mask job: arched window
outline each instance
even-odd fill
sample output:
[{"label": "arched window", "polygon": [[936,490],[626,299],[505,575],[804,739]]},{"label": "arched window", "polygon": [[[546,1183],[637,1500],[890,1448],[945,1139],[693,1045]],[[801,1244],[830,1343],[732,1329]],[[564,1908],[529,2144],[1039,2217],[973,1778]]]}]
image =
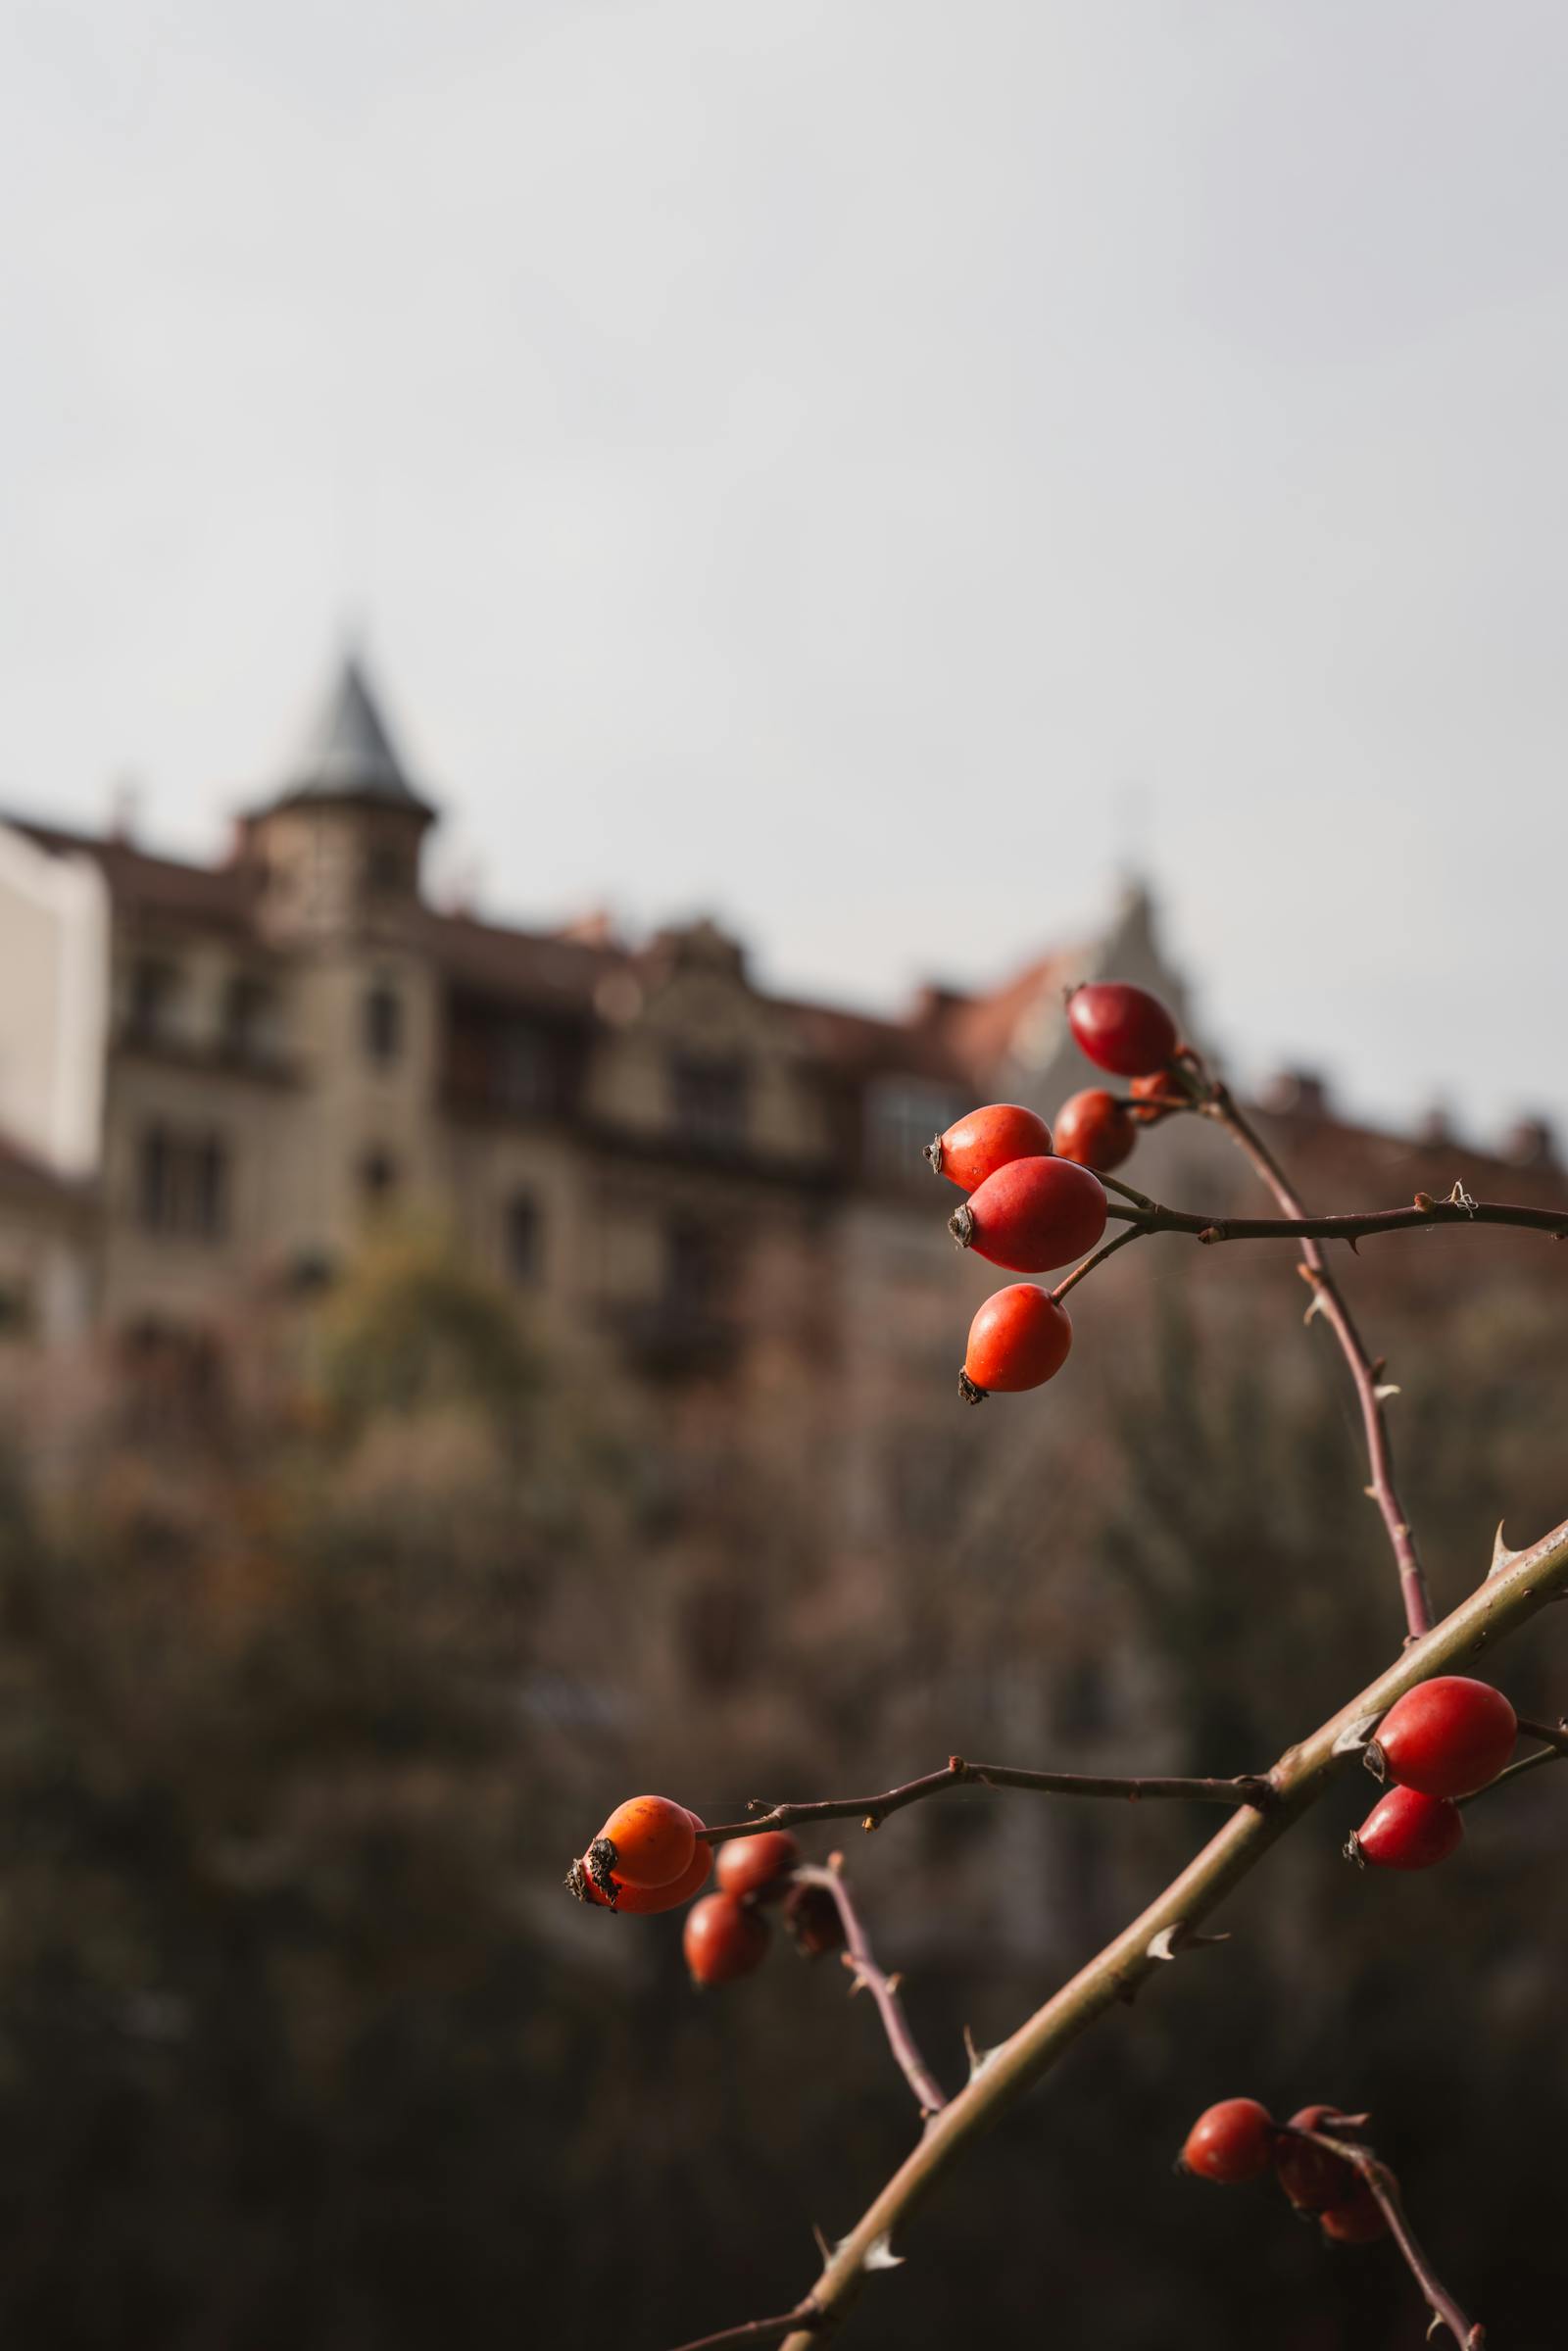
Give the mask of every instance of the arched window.
[{"label": "arched window", "polygon": [[377,1065],[387,1066],[399,1057],[403,1044],[403,1004],[398,992],[384,981],[378,981],[366,992],[363,1004],[364,1044],[368,1057]]}]

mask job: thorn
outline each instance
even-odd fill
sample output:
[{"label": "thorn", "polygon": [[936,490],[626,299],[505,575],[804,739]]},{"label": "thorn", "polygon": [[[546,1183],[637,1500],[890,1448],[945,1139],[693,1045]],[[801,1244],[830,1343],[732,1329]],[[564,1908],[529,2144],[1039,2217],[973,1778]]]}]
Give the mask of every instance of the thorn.
[{"label": "thorn", "polygon": [[1001,2052],[1002,2043],[983,2050],[976,2046],[970,2028],[965,2024],[962,2036],[969,2064],[969,2079],[971,2082],[976,2080],[990,2068]]},{"label": "thorn", "polygon": [[1509,1549],[1504,1541],[1504,1521],[1499,1520],[1494,1536],[1492,1560],[1488,1573],[1492,1576],[1500,1573],[1522,1555],[1519,1551]]},{"label": "thorn", "polygon": [[1309,1325],[1314,1318],[1326,1308],[1322,1292],[1316,1292],[1302,1318],[1304,1325]]},{"label": "thorn", "polygon": [[1366,1497],[1376,1502],[1379,1498],[1376,1487],[1370,1485],[1363,1488],[1363,1493]]},{"label": "thorn", "polygon": [[1369,1368],[1372,1377],[1375,1382],[1383,1379],[1387,1369],[1387,1357],[1380,1355],[1373,1360]]},{"label": "thorn", "polygon": [[1228,1933],[1215,1935],[1203,1935],[1189,1930],[1185,1921],[1177,1921],[1153,1935],[1147,1948],[1146,1955],[1152,1960],[1171,1961],[1184,1951],[1216,1945],[1231,1939]]},{"label": "thorn", "polygon": [[1383,1717],[1379,1713],[1358,1718],[1348,1725],[1337,1737],[1332,1750],[1336,1755],[1359,1752],[1366,1746],[1371,1734]]},{"label": "thorn", "polygon": [[897,1995],[904,1980],[901,1972],[896,1972],[886,1978],[886,1990],[891,1995]]},{"label": "thorn", "polygon": [[862,2267],[868,2272],[903,2266],[904,2258],[891,2253],[890,2232],[884,2232],[872,2241],[863,2258]]},{"label": "thorn", "polygon": [[1394,1383],[1385,1382],[1374,1385],[1374,1399],[1380,1403],[1402,1393],[1400,1387]]},{"label": "thorn", "polygon": [[832,2259],[832,2250],[818,2225],[813,2222],[811,2226],[811,2232],[824,2266]]},{"label": "thorn", "polygon": [[1353,1235],[1346,1235],[1346,1241],[1352,1254],[1359,1255],[1358,1239]]}]

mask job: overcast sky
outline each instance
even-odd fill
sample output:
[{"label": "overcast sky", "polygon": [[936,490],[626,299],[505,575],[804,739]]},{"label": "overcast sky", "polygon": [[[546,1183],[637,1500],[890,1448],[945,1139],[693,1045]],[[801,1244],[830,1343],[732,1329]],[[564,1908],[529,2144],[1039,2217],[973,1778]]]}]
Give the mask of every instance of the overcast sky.
[{"label": "overcast sky", "polygon": [[413,761],[448,807],[439,870],[475,875],[484,911],[541,921],[606,900],[635,924],[710,907],[746,934],[772,981],[886,1004],[923,973],[979,983],[1102,916],[1129,860],[1149,871],[1212,1034],[1250,1070],[1294,1057],[1327,1066],[1354,1104],[1394,1116],[1446,1094],[1479,1131],[1527,1102],[1568,1113],[1562,902],[1567,863],[1568,10],[1557,0],[0,0],[0,799],[99,823],[117,778],[136,778],[149,841],[204,854],[286,754],[348,624],[360,631]]}]

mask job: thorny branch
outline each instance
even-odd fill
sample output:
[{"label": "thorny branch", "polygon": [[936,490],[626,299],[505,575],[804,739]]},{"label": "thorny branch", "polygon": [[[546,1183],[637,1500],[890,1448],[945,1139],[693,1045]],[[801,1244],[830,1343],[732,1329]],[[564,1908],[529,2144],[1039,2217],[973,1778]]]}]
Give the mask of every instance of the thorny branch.
[{"label": "thorny branch", "polygon": [[712,1842],[816,1822],[858,1817],[864,1830],[874,1831],[888,1815],[959,1785],[1015,1789],[1056,1795],[1127,1800],[1179,1799],[1263,1807],[1273,1800],[1269,1780],[1256,1774],[1230,1778],[1157,1777],[1110,1777],[1046,1772],[971,1762],[953,1754],[945,1767],[875,1795],[768,1804],[752,1798],[751,1818],[709,1827],[699,1833]]},{"label": "thorny branch", "polygon": [[[970,2140],[986,2131],[1100,2016],[1115,2011],[1156,1969],[1166,1950],[1202,1922],[1318,1798],[1346,1758],[1346,1736],[1431,1675],[1457,1665],[1479,1646],[1501,1639],[1568,1589],[1568,1521],[1488,1579],[1428,1636],[1407,1645],[1396,1663],[1304,1740],[1282,1756],[1269,1776],[1277,1800],[1262,1810],[1244,1804],[1149,1907],[977,2067],[967,2086],[928,2121],[920,2141],[827,2260],[805,2308],[810,2312],[786,2338],[786,2351],[811,2351],[815,2331],[836,2323],[858,2290],[877,2250],[906,2221]],[[745,2342],[744,2333],[710,2340]]]},{"label": "thorny branch", "polygon": [[834,1855],[827,1869],[803,1864],[792,1872],[793,1883],[823,1887],[836,1903],[847,1945],[842,1957],[854,1978],[852,1991],[863,1988],[872,1993],[893,2054],[913,2092],[924,2119],[946,2107],[948,2098],[925,2063],[915,2043],[899,1996],[900,1977],[888,1975],[876,1962],[862,1924],[840,1872],[841,1855]]},{"label": "thorny branch", "polygon": [[1287,2125],[1289,2135],[1310,2142],[1351,2164],[1379,2205],[1401,2255],[1433,2314],[1433,2330],[1441,2322],[1462,2351],[1479,2351],[1484,2339],[1484,2327],[1470,2322],[1438,2278],[1415,2237],[1403,2210],[1395,2175],[1367,2148],[1323,2131],[1301,2130]]}]

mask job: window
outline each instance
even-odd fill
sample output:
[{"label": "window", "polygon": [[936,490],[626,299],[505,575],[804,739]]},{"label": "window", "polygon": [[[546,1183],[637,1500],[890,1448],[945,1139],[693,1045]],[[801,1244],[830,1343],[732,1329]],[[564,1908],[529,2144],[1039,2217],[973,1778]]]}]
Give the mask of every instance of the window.
[{"label": "window", "polygon": [[732,1149],[743,1145],[746,1139],[749,1085],[747,1067],[736,1059],[703,1058],[680,1053],[672,1062],[671,1075],[674,1114],[684,1140],[699,1147]]},{"label": "window", "polygon": [[497,1105],[518,1113],[549,1110],[554,1102],[554,1060],[549,1037],[528,1022],[508,1022],[494,1033],[490,1066],[491,1096]]},{"label": "window", "polygon": [[531,1193],[522,1192],[514,1195],[507,1204],[505,1216],[505,1249],[506,1268],[510,1279],[520,1286],[533,1287],[540,1282],[542,1271],[542,1218],[537,1200]]},{"label": "window", "polygon": [[699,1318],[718,1304],[724,1277],[724,1252],[720,1239],[711,1228],[689,1216],[676,1216],[667,1227],[665,1246],[665,1302],[689,1317]]},{"label": "window", "polygon": [[168,1237],[211,1241],[222,1238],[228,1229],[228,1154],[225,1143],[216,1134],[194,1134],[155,1124],[143,1132],[137,1153],[137,1217],[144,1230]]},{"label": "window", "polygon": [[168,1041],[175,1032],[182,977],[176,965],[158,957],[142,957],[134,964],[130,979],[129,1023],[132,1034],[143,1041]]},{"label": "window", "polygon": [[865,1151],[867,1171],[875,1177],[919,1181],[929,1174],[923,1155],[924,1148],[970,1105],[954,1091],[938,1084],[903,1077],[891,1077],[876,1081],[868,1090],[865,1101]]},{"label": "window", "polygon": [[403,848],[394,842],[382,838],[370,844],[366,855],[365,871],[368,889],[376,893],[388,893],[405,889],[410,879],[409,860]]},{"label": "window", "polygon": [[398,1172],[395,1160],[383,1148],[374,1147],[365,1154],[360,1165],[360,1186],[367,1206],[374,1212],[388,1205],[397,1187]]},{"label": "window", "polygon": [[399,1057],[403,1043],[403,1012],[402,1000],[394,989],[384,983],[377,983],[366,992],[363,1006],[365,1052],[371,1061],[381,1065],[388,1065]]},{"label": "window", "polygon": [[273,992],[266,982],[246,974],[236,974],[228,981],[224,1001],[223,1033],[226,1050],[242,1060],[258,1062],[270,1058],[276,1049],[276,1009]]}]

